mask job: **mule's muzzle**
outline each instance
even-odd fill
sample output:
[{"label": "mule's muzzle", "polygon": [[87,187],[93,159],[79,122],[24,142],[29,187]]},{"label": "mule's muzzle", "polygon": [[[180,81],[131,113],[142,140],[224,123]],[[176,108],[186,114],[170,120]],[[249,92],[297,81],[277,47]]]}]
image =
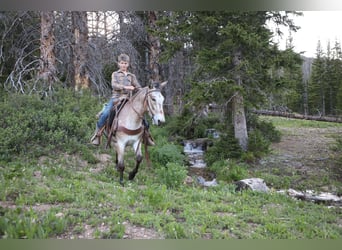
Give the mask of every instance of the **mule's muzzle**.
[{"label": "mule's muzzle", "polygon": [[165,118],[162,116],[153,116],[152,119],[152,124],[155,125],[159,126],[163,123],[165,122]]}]

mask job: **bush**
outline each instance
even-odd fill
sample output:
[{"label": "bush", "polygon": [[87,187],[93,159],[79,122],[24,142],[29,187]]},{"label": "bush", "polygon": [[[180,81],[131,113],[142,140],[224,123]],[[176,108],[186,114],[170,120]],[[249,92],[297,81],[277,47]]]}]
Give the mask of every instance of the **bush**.
[{"label": "bush", "polygon": [[269,151],[269,147],[271,143],[267,138],[265,138],[260,130],[254,130],[249,132],[248,147],[248,151],[253,153],[253,156],[257,158],[259,158],[268,153]]},{"label": "bush", "polygon": [[272,122],[261,120],[259,119],[257,115],[253,114],[248,114],[247,123],[247,125],[250,131],[260,131],[262,137],[266,139],[271,142],[280,142],[281,136],[281,135],[280,131],[276,130],[276,129]]},{"label": "bush", "polygon": [[243,152],[238,142],[234,137],[233,131],[231,127],[226,134],[222,134],[218,139],[213,141],[213,146],[209,147],[205,153],[204,157],[206,162],[208,166],[212,165],[214,162],[231,158],[236,159],[240,158]]},{"label": "bush", "polygon": [[173,117],[166,125],[166,128],[171,136],[179,136],[185,139],[190,139],[201,138],[206,136],[206,130],[209,128],[214,128],[220,122],[218,114],[210,114],[206,117],[201,116],[198,112],[191,111],[189,108],[185,108],[181,115]]},{"label": "bush", "polygon": [[237,164],[236,161],[232,160],[219,160],[221,161],[216,161],[214,164],[209,167],[209,170],[214,172],[216,175],[217,180],[228,182],[236,181],[247,178],[248,174],[247,165],[243,164]]},{"label": "bush", "polygon": [[76,93],[74,91],[60,88],[55,91],[53,95],[44,99],[36,95],[28,95],[10,94],[3,99],[0,106],[0,111],[3,115],[0,124],[3,129],[0,132],[0,150],[1,160],[11,161],[14,155],[22,155],[38,157],[42,155],[50,154],[53,150],[76,151],[79,145],[87,143],[90,136],[90,132],[93,128],[96,120],[94,116],[100,107],[94,106],[95,99],[90,94],[90,92]]},{"label": "bush", "polygon": [[181,165],[184,163],[185,157],[183,153],[182,155],[182,147],[171,143],[166,144],[159,146],[160,145],[157,141],[158,146],[154,147],[151,148],[150,157],[151,157],[151,161],[160,166],[166,167],[165,166],[170,162]]},{"label": "bush", "polygon": [[183,183],[187,175],[188,170],[187,169],[184,165],[180,165],[176,163],[169,162],[163,167],[164,166],[160,166],[154,170],[157,176],[159,182],[165,185],[169,188],[176,188],[180,187]]}]

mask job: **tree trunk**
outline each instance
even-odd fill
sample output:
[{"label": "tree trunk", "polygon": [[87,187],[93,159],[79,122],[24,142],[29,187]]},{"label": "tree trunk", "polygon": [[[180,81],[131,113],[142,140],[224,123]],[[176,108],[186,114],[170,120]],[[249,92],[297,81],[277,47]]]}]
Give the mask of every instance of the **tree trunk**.
[{"label": "tree trunk", "polygon": [[304,85],[303,100],[303,108],[304,114],[306,117],[309,113],[308,104],[308,81],[304,81]]},{"label": "tree trunk", "polygon": [[[148,36],[149,38],[150,46],[149,67],[151,73],[150,80],[152,82],[160,82],[161,80],[159,68],[159,62],[160,46],[160,42],[159,38],[155,36],[150,32]],[[157,18],[156,11],[148,11],[148,24],[150,29],[153,30],[156,28],[156,24]]]},{"label": "tree trunk", "polygon": [[[244,107],[244,101],[243,96],[240,91],[236,91],[232,100],[232,112],[234,127],[235,138],[238,140],[240,146],[241,146],[242,150],[247,151],[248,147],[248,137],[247,128],[246,117]],[[241,57],[242,55],[240,51],[239,51],[235,53],[233,61],[233,63],[236,70],[239,66],[241,62]],[[239,87],[242,86],[242,82],[240,74],[237,69],[237,73],[236,73],[234,78],[236,83]]]},{"label": "tree trunk", "polygon": [[55,44],[55,37],[53,32],[54,24],[54,14],[52,10],[47,12],[43,11],[40,13],[41,19],[41,31],[40,44],[41,42],[40,49],[40,59],[41,57],[40,63],[39,78],[50,85],[57,80],[56,75],[56,57],[54,52]]},{"label": "tree trunk", "polygon": [[73,63],[75,71],[74,79],[75,81],[75,90],[78,91],[82,89],[86,89],[90,87],[90,76],[88,67],[87,63],[88,59],[88,37],[87,16],[87,12],[83,11],[72,11],[72,27],[75,41],[74,42],[74,46]]},{"label": "tree trunk", "polygon": [[319,81],[321,88],[321,96],[322,112],[322,116],[325,116],[326,115],[326,111],[325,102],[326,102],[325,97],[325,92],[324,87],[321,83],[321,81]]},{"label": "tree trunk", "polygon": [[309,83],[312,72],[311,71],[313,60],[312,58],[302,57],[303,61],[302,68],[302,75],[303,91],[302,95],[303,101],[302,106],[303,104],[303,111],[305,115],[307,115],[309,114],[308,95],[308,83]]},{"label": "tree trunk", "polygon": [[247,151],[248,145],[248,139],[247,128],[245,112],[244,107],[244,101],[243,97],[240,92],[237,91],[233,99],[233,111],[232,109],[233,115],[234,128],[235,138],[239,140],[239,144],[244,151]]}]

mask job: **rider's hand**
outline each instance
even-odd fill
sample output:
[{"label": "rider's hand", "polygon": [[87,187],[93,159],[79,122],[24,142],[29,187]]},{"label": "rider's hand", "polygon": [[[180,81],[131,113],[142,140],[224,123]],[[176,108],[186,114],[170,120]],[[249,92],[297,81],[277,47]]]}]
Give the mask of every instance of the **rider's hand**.
[{"label": "rider's hand", "polygon": [[133,86],[125,86],[124,88],[127,90],[134,90],[136,88]]}]

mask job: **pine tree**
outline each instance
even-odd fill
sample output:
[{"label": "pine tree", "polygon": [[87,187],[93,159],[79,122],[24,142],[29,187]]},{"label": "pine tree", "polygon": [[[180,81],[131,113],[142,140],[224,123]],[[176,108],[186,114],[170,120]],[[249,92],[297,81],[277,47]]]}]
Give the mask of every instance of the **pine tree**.
[{"label": "pine tree", "polygon": [[281,13],[275,12],[202,12],[194,14],[192,39],[196,41],[198,65],[197,78],[211,96],[211,102],[215,102],[221,105],[228,103],[231,107],[236,139],[239,140],[242,149],[246,150],[248,142],[245,111],[248,106],[257,106],[262,103],[267,90],[272,89],[273,82],[268,71],[275,63],[277,68],[286,68],[289,60],[293,60],[290,48],[286,53],[280,52],[275,45],[270,44],[272,33],[265,25],[266,21],[271,19],[277,21],[281,24],[287,23],[295,29],[292,22],[288,18],[287,14],[283,17]]},{"label": "pine tree", "polygon": [[318,40],[316,52],[316,57],[313,63],[312,68],[312,73],[309,86],[309,96],[308,100],[309,106],[309,113],[312,114],[325,116],[325,99],[326,95],[325,90],[326,92],[325,84],[324,80],[326,76],[326,62],[320,40],[319,42]]},{"label": "pine tree", "polygon": [[[246,124],[246,111],[248,107],[258,107],[264,103],[269,92],[280,89],[284,90],[288,85],[283,75],[274,80],[270,71],[273,66],[274,71],[285,70],[290,65],[289,61],[300,61],[299,57],[295,58],[291,48],[283,52],[279,51],[276,44],[269,43],[273,34],[265,23],[271,20],[278,25],[287,25],[291,30],[296,31],[298,27],[294,25],[293,20],[289,18],[288,12],[268,12],[264,11],[252,12],[210,11],[191,12],[185,11],[170,13],[160,20],[159,25],[165,55],[169,58],[184,47],[189,48],[189,55],[195,59],[195,72],[193,73],[191,90],[188,100],[198,110],[194,112],[199,114],[206,105],[215,104],[224,110],[228,128],[233,122],[235,131],[235,136],[239,141],[242,149],[246,150],[248,146],[248,136]],[[292,71],[288,71],[285,75],[290,76]],[[288,77],[292,82],[296,79]]]},{"label": "pine tree", "polygon": [[330,109],[330,114],[335,115],[339,114],[339,110],[342,111],[341,107],[338,106],[341,104],[341,98],[342,96],[338,96],[340,91],[342,92],[342,57],[341,46],[339,42],[335,41],[334,47],[332,49],[331,71],[330,80],[331,78],[329,89],[329,95],[330,101],[329,99]]}]

